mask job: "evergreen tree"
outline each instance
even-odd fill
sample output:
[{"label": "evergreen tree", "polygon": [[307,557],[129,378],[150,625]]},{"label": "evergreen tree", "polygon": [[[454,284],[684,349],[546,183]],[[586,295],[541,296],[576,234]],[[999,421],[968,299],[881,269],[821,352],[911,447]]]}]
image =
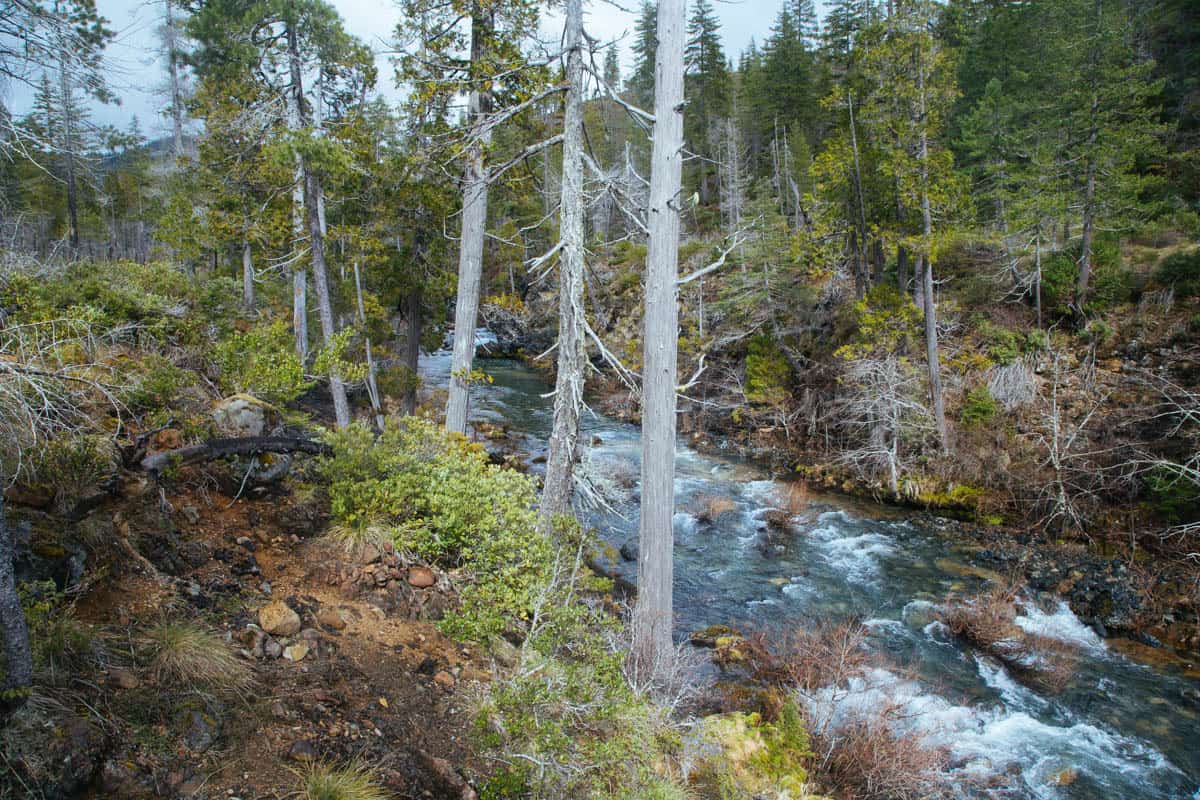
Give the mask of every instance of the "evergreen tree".
[{"label": "evergreen tree", "polygon": [[655,56],[657,48],[657,9],[655,3],[650,0],[644,0],[639,17],[635,23],[635,34],[632,47],[635,60],[633,70],[625,85],[632,104],[647,110],[653,106],[654,92]]},{"label": "evergreen tree", "polygon": [[685,95],[687,102],[685,113],[685,139],[690,151],[698,156],[695,166],[695,182],[701,204],[708,205],[717,196],[715,161],[719,123],[730,114],[731,83],[726,61],[719,39],[719,24],[709,0],[697,0],[688,23],[685,56]]}]

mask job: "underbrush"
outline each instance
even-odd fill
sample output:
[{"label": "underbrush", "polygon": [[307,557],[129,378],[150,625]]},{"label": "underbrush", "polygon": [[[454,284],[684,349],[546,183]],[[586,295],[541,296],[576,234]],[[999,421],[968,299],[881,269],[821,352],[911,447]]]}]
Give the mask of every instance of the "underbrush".
[{"label": "underbrush", "polygon": [[940,620],[952,634],[1000,661],[1019,678],[1042,690],[1061,691],[1071,679],[1075,668],[1076,652],[1069,644],[1026,631],[1016,624],[1018,587],[995,586],[969,598],[951,597],[940,608],[938,614]]},{"label": "underbrush", "polygon": [[930,746],[906,730],[910,721],[903,706],[887,705],[841,714],[822,714],[819,696],[832,692],[835,697],[879,665],[879,659],[866,648],[867,630],[862,624],[819,622],[778,635],[752,634],[744,643],[745,673],[755,690],[735,693],[734,702],[762,716],[764,720],[790,728],[797,726],[804,732],[804,748],[791,751],[812,785],[838,796],[867,800],[913,800],[951,796],[951,787],[944,774],[950,758],[944,749]]},{"label": "underbrush", "polygon": [[444,631],[456,637],[497,645],[498,636],[520,644],[515,660],[475,700],[477,744],[497,767],[481,788],[483,798],[541,797],[683,798],[673,764],[682,745],[666,696],[678,699],[681,690],[641,684],[628,670],[622,622],[603,608],[599,594],[612,588],[609,581],[593,576],[581,564],[588,543],[575,522],[563,519],[550,537],[538,532],[535,487],[527,476],[489,464],[482,449],[423,420],[410,417],[391,421],[379,436],[360,426],[328,435],[333,454],[320,467],[327,483],[338,536],[348,543],[387,540],[399,548],[451,570],[460,590],[462,605],[441,623]]}]

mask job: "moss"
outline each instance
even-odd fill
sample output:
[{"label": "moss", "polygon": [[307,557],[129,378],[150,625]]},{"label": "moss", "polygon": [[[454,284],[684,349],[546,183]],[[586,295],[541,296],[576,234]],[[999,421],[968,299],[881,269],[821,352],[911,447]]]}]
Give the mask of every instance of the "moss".
[{"label": "moss", "polygon": [[758,797],[763,798],[816,797],[810,793],[806,765],[813,755],[809,746],[809,737],[794,702],[788,701],[782,707],[775,723],[765,722],[760,714],[739,712],[708,717],[702,722],[701,745],[707,752],[695,771],[693,781],[700,794],[711,794],[725,798]]}]

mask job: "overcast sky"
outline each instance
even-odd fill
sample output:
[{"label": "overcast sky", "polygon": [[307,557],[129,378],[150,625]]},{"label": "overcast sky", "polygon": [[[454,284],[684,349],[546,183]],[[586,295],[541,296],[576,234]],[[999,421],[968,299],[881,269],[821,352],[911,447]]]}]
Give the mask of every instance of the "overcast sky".
[{"label": "overcast sky", "polygon": [[[144,134],[151,138],[167,134],[168,126],[160,111],[168,104],[164,89],[165,78],[155,33],[162,4],[153,0],[98,0],[99,12],[109,19],[118,36],[108,49],[107,60],[113,88],[122,101],[121,106],[96,106],[93,115],[96,122],[125,128],[136,114]],[[379,92],[394,101],[399,99],[387,53],[390,38],[400,15],[395,5],[388,0],[331,0],[345,21],[348,30],[376,50],[379,63]],[[781,0],[715,0],[716,12],[721,21],[724,46],[728,56],[734,59],[752,38],[760,42],[765,38],[781,5]],[[591,0],[585,4],[587,32],[602,42],[619,41],[624,66],[631,62],[630,45],[633,35],[634,14],[621,9],[638,7],[640,0],[616,0],[617,6],[603,0]],[[549,40],[561,34],[559,17],[549,17],[542,22],[542,36]],[[29,107],[29,95],[18,87],[10,99],[19,114]]]}]

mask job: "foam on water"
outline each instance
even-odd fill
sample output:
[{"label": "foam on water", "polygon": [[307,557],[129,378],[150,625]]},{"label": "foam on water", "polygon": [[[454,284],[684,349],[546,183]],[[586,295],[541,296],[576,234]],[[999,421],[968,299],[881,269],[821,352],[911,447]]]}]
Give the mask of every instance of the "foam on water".
[{"label": "foam on water", "polygon": [[979,675],[986,685],[997,691],[1008,707],[1028,711],[1038,712],[1046,709],[1051,702],[1040,696],[1015,681],[1003,666],[992,659],[975,655],[974,659]]},{"label": "foam on water", "polygon": [[[892,709],[887,720],[893,734],[918,736],[928,745],[948,748],[961,770],[981,776],[1004,775],[1013,764],[1020,772],[1025,789],[1037,798],[1059,797],[1049,778],[1067,768],[1085,770],[1091,777],[1119,790],[1121,786],[1144,788],[1147,783],[1160,783],[1154,778],[1176,780],[1179,773],[1160,752],[1142,742],[1087,723],[1055,725],[1037,719],[1025,710],[1012,710],[1003,705],[984,707],[958,705],[926,690],[921,684],[882,669],[874,669],[841,685],[818,690],[807,701],[816,728],[835,730],[848,723],[874,718],[883,709]],[[990,671],[986,677],[1010,695],[1016,705],[1029,701],[1023,690],[1005,681],[998,672]]]},{"label": "foam on water", "polygon": [[1094,631],[1079,620],[1063,600],[1057,599],[1054,604],[1054,610],[1049,613],[1042,610],[1035,602],[1021,602],[1020,612],[1013,621],[1027,633],[1062,641],[1084,649],[1099,651],[1105,650],[1105,644]]},{"label": "foam on water", "polygon": [[699,524],[696,517],[685,512],[676,512],[673,516],[673,524],[674,530],[677,535],[689,535],[695,533]]}]

